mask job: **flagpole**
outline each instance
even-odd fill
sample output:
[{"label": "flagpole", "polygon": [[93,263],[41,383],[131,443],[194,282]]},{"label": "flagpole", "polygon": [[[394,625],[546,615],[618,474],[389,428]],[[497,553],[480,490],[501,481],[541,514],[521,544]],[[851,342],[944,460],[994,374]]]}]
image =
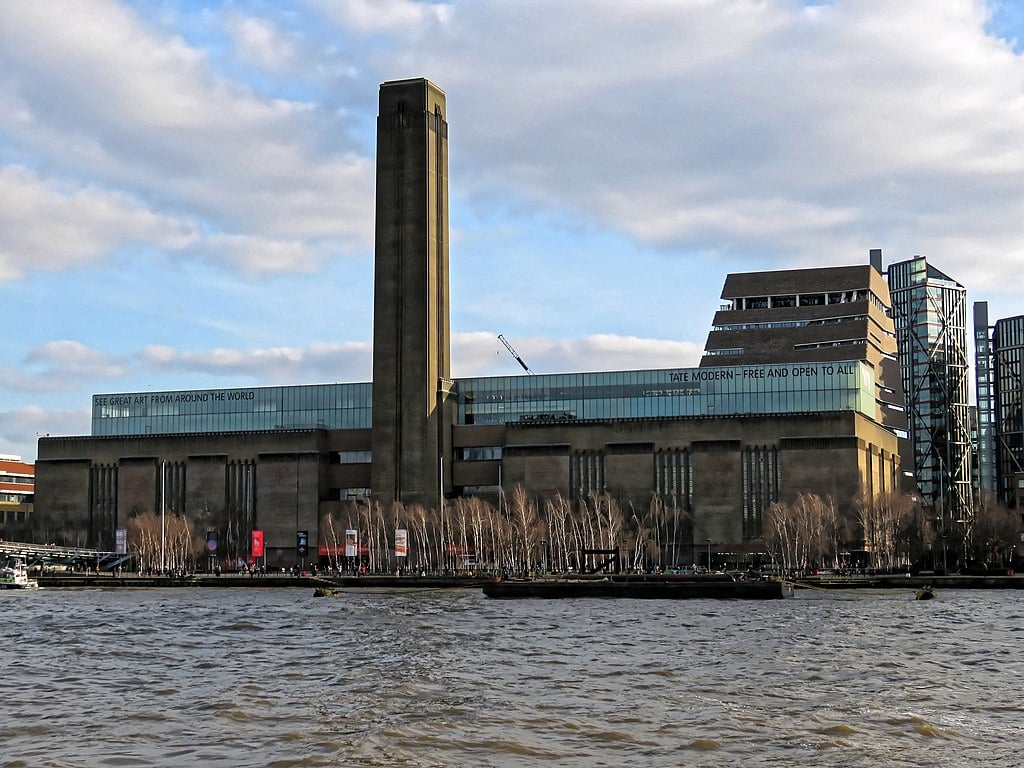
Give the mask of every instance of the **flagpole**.
[{"label": "flagpole", "polygon": [[165,516],[166,498],[166,462],[161,462],[161,562],[160,572],[162,576],[166,571],[166,559],[165,554],[166,540]]}]

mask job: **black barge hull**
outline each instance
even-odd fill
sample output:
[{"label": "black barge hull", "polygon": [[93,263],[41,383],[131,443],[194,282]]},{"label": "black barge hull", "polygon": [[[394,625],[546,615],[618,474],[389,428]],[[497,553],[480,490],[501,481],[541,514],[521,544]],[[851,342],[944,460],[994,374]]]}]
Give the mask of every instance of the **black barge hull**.
[{"label": "black barge hull", "polygon": [[483,587],[483,592],[487,597],[505,599],[538,598],[548,599],[567,598],[689,599],[781,599],[794,596],[792,584],[775,581],[696,581],[584,580],[541,580],[529,581],[503,580],[488,582]]}]

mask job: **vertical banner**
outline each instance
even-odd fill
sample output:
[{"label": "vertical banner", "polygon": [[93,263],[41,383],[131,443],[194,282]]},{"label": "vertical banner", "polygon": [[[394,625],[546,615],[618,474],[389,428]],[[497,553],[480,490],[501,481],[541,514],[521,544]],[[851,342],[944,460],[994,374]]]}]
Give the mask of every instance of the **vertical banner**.
[{"label": "vertical banner", "polygon": [[395,557],[406,557],[408,552],[407,544],[408,538],[406,529],[395,529]]},{"label": "vertical banner", "polygon": [[260,530],[253,530],[251,536],[251,557],[256,558],[264,557],[264,531]]},{"label": "vertical banner", "polygon": [[206,536],[206,552],[211,555],[216,554],[218,546],[218,533],[214,530],[208,530]]},{"label": "vertical banner", "polygon": [[345,530],[345,557],[354,557],[358,555],[358,532],[355,530]]},{"label": "vertical banner", "polygon": [[300,557],[306,557],[308,554],[308,530],[301,530],[297,532],[296,545],[297,555]]},{"label": "vertical banner", "polygon": [[119,529],[121,528],[115,530],[115,554],[123,555],[127,553],[126,542],[126,529]]}]

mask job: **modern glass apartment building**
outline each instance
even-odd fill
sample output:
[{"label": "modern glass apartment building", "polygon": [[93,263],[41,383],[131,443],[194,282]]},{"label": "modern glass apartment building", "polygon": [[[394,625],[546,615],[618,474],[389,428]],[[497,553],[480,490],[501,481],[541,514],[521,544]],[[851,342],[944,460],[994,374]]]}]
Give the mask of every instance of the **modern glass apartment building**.
[{"label": "modern glass apartment building", "polygon": [[975,302],[973,306],[974,324],[975,389],[977,420],[975,446],[975,465],[979,498],[1000,498],[1000,493],[997,480],[997,443],[995,362],[987,302]]},{"label": "modern glass apartment building", "polygon": [[922,255],[890,265],[888,274],[893,316],[902,374],[918,489],[924,503],[943,512],[944,519],[969,521],[973,514],[973,498],[969,388],[969,368],[966,333],[967,323],[966,288],[928,263]]},{"label": "modern glass apartment building", "polygon": [[1024,505],[1024,378],[1024,315],[997,320],[993,328],[992,345],[994,371],[996,452],[996,471],[1000,500],[1019,509]]}]

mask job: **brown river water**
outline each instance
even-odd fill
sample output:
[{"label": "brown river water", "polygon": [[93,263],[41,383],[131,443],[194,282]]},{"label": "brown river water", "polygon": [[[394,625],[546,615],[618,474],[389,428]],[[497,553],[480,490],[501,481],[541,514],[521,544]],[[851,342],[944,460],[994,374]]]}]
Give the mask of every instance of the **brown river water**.
[{"label": "brown river water", "polygon": [[0,766],[398,766],[471,768],[537,766],[1008,766],[1020,764],[1024,753],[1024,592],[943,590],[934,601],[915,601],[910,590],[879,592],[799,592],[792,601],[490,600],[474,590],[348,591],[336,598],[313,598],[311,589],[53,589],[0,593],[0,612],[5,640],[0,648]]}]

